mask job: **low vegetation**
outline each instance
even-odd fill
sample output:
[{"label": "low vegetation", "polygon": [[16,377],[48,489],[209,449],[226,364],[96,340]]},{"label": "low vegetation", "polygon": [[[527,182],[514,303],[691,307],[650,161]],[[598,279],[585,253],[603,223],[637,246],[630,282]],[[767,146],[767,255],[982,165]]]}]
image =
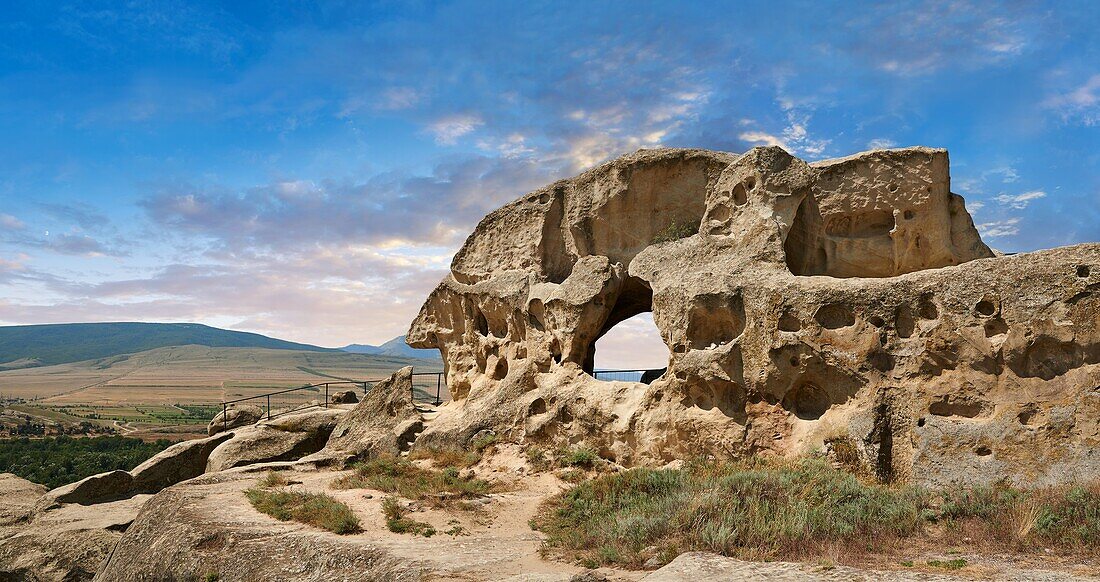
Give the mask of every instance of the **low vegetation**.
[{"label": "low vegetation", "polygon": [[311,493],[253,488],[246,491],[245,495],[254,508],[281,521],[295,521],[330,531],[339,534],[350,534],[362,531],[359,520],[348,506],[328,495]]},{"label": "low vegetation", "polygon": [[409,533],[421,535],[425,537],[430,537],[436,533],[436,529],[427,523],[411,519],[407,517],[407,510],[396,497],[390,496],[383,499],[382,506],[382,510],[386,521],[387,527],[391,532],[398,533]]},{"label": "low vegetation", "polygon": [[656,234],[652,237],[651,244],[658,244],[683,239],[698,233],[698,224],[692,223],[688,223],[680,224],[674,221],[664,229]]},{"label": "low vegetation", "polygon": [[332,486],[341,489],[364,488],[395,494],[407,499],[422,500],[438,504],[453,500],[473,498],[493,491],[494,487],[490,482],[464,475],[455,467],[447,467],[441,470],[423,468],[406,459],[386,455],[357,464],[354,473],[340,478],[333,482]]},{"label": "low vegetation", "polygon": [[[908,539],[933,538],[948,544],[976,544],[994,548],[1074,550],[1100,545],[1100,486],[1026,492],[1006,486],[940,491],[865,483],[818,458],[783,463],[760,461],[741,463],[693,462],[678,470],[635,469],[588,480],[551,499],[531,525],[547,534],[544,551],[584,563],[640,567],[653,557],[663,564],[683,551],[707,551],[748,559],[795,559],[851,552],[885,551]],[[959,566],[956,560],[935,567],[948,568]]]},{"label": "low vegetation", "polygon": [[88,438],[59,437],[38,439],[18,438],[0,440],[0,473],[9,472],[23,478],[52,488],[71,483],[92,475],[114,470],[130,470],[169,446],[172,442],[165,440],[147,442],[137,439],[118,436],[104,436]]}]

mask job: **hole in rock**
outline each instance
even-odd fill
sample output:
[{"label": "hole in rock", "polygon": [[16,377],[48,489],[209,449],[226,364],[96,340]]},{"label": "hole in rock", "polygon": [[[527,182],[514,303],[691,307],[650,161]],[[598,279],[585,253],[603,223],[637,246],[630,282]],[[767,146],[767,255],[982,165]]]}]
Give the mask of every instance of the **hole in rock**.
[{"label": "hole in rock", "polygon": [[600,380],[640,382],[644,374],[650,383],[659,377],[667,366],[670,354],[652,318],[652,293],[647,285],[640,279],[630,277],[617,298],[605,323],[588,352],[584,367],[585,371]]},{"label": "hole in rock", "polygon": [[547,406],[546,401],[542,398],[536,398],[531,404],[529,408],[529,415],[534,415],[543,414],[547,412]]},{"label": "hole in rock", "polygon": [[477,310],[475,321],[475,326],[478,334],[486,338],[489,334],[489,328],[487,320],[484,315],[480,310]]},{"label": "hole in rock", "polygon": [[783,407],[799,418],[805,420],[817,420],[826,412],[831,405],[831,401],[828,394],[824,390],[812,383],[806,382],[791,390],[784,396]]},{"label": "hole in rock", "polygon": [[1081,278],[1086,278],[1090,276],[1090,267],[1087,265],[1079,265],[1076,269],[1076,275]]},{"label": "hole in rock", "polygon": [[756,186],[756,179],[754,175],[746,177],[744,182],[747,189],[750,190],[754,190]]},{"label": "hole in rock", "polygon": [[929,320],[934,320],[938,319],[939,315],[938,309],[934,302],[930,293],[926,293],[922,295],[918,309],[918,314],[922,319]]},{"label": "hole in rock", "polygon": [[906,210],[903,215],[906,220],[912,220],[915,216],[915,212],[912,210]]},{"label": "hole in rock", "polygon": [[988,446],[983,445],[976,447],[975,451],[976,455],[981,456],[988,456],[992,454],[992,450]]},{"label": "hole in rock", "polygon": [[742,184],[737,184],[734,188],[731,194],[732,202],[737,206],[744,206],[747,202],[747,194],[745,188]]},{"label": "hole in rock", "polygon": [[835,303],[824,306],[817,311],[815,318],[821,326],[828,330],[837,329],[854,325],[854,315],[848,307],[842,304]]},{"label": "hole in rock", "polygon": [[987,321],[984,326],[985,337],[990,338],[1008,333],[1009,329],[1005,321],[999,317]]},{"label": "hole in rock", "polygon": [[926,423],[926,418],[922,417],[918,419],[917,424],[918,427],[924,427]]},{"label": "hole in rock", "polygon": [[996,307],[994,303],[989,300],[983,299],[977,303],[975,309],[980,315],[988,317],[993,315],[996,311]]},{"label": "hole in rock", "polygon": [[781,331],[794,332],[799,331],[801,327],[800,320],[790,312],[784,312],[779,319],[778,326]]},{"label": "hole in rock", "polygon": [[981,402],[973,401],[966,399],[951,399],[945,396],[941,399],[932,403],[929,407],[929,412],[934,415],[947,417],[952,416],[957,416],[967,418],[973,418],[982,414],[984,407]]},{"label": "hole in rock", "polygon": [[744,330],[746,318],[742,297],[738,294],[731,297],[723,294],[705,294],[695,298],[689,312],[689,318],[686,334],[691,349],[711,349],[727,344],[740,336]]},{"label": "hole in rock", "polygon": [[915,330],[916,322],[909,307],[903,305],[897,309],[895,316],[895,327],[900,338],[910,338]]}]

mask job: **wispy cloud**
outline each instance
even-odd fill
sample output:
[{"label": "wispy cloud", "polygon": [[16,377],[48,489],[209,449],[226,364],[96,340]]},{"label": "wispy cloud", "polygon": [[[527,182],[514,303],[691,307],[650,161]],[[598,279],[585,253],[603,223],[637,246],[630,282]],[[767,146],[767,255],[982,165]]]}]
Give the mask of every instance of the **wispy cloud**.
[{"label": "wispy cloud", "polygon": [[1044,198],[1047,194],[1043,191],[1036,190],[1014,195],[1002,194],[995,197],[994,200],[1003,205],[1009,208],[1018,210],[1026,208],[1032,201]]},{"label": "wispy cloud", "polygon": [[897,147],[897,142],[891,139],[885,138],[876,138],[871,140],[867,143],[866,147],[870,149],[888,149]]},{"label": "wispy cloud", "polygon": [[985,238],[998,238],[1011,236],[1019,234],[1019,228],[1020,218],[1011,218],[1006,220],[981,223],[977,224],[976,227],[981,235]]},{"label": "wispy cloud", "polygon": [[443,145],[453,145],[460,138],[471,133],[485,123],[479,116],[466,114],[448,116],[432,122],[426,129],[434,136],[436,142]]},{"label": "wispy cloud", "polygon": [[1093,75],[1082,84],[1074,89],[1067,92],[1049,97],[1044,103],[1046,108],[1056,111],[1065,121],[1077,121],[1087,126],[1100,125],[1100,73]]}]

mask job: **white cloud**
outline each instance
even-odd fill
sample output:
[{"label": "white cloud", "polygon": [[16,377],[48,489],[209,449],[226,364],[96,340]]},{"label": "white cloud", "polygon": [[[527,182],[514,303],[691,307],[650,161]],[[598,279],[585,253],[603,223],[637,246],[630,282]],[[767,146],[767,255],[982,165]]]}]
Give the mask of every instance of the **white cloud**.
[{"label": "white cloud", "polygon": [[976,227],[982,236],[986,238],[994,238],[1008,236],[1013,236],[1019,234],[1019,230],[1018,225],[1021,220],[1020,218],[1005,219],[1007,220],[989,222],[976,225]]},{"label": "white cloud", "polygon": [[1016,209],[1025,209],[1031,201],[1046,197],[1046,192],[1035,190],[1016,195],[1012,195],[1002,194],[995,197],[994,200],[1009,208]]},{"label": "white cloud", "polygon": [[986,205],[982,202],[978,201],[968,202],[966,204],[967,209],[970,213],[974,213],[982,209]]},{"label": "white cloud", "polygon": [[867,147],[871,149],[886,149],[893,148],[897,146],[897,142],[893,140],[886,138],[876,138],[871,140],[867,143]]},{"label": "white cloud", "polygon": [[11,230],[21,230],[26,227],[24,223],[12,215],[0,213],[0,229]]},{"label": "white cloud", "polygon": [[777,146],[789,151],[792,150],[780,137],[760,131],[749,131],[738,134],[738,138],[749,143],[770,146]]},{"label": "white cloud", "polygon": [[1068,92],[1050,97],[1043,103],[1047,108],[1055,110],[1067,121],[1075,119],[1088,126],[1100,124],[1100,74],[1094,74],[1080,86]]},{"label": "white cloud", "polygon": [[467,114],[460,114],[458,115],[453,115],[442,118],[432,123],[428,126],[427,130],[434,135],[436,142],[442,145],[453,145],[457,139],[474,131],[485,122],[478,116]]}]

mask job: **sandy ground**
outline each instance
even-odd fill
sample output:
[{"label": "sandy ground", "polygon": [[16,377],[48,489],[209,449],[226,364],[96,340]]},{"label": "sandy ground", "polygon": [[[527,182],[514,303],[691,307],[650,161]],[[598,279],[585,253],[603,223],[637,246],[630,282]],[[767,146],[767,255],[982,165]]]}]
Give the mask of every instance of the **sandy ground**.
[{"label": "sandy ground", "polygon": [[[340,538],[382,548],[399,557],[423,564],[433,572],[429,579],[445,581],[565,581],[589,571],[577,565],[544,558],[538,554],[543,535],[531,529],[529,523],[544,500],[570,486],[551,473],[529,473],[519,450],[505,446],[488,456],[476,469],[477,476],[505,483],[508,491],[487,496],[481,510],[439,509],[412,504],[409,517],[433,525],[439,533],[429,538],[418,535],[390,533],[386,528],[381,507],[385,493],[362,489],[343,490],[330,488],[331,483],[346,472],[288,472],[292,489],[327,493],[348,504],[360,518],[364,532]],[[753,579],[784,580],[957,580],[961,579],[1070,581],[1075,580],[1100,580],[1100,563],[1061,563],[1038,556],[982,556],[928,551],[914,547],[914,554],[905,558],[869,556],[864,563],[843,565],[827,560],[804,563],[776,562],[751,562],[716,557],[701,559],[689,554],[658,572],[602,568],[591,573],[609,580],[662,582],[672,580],[730,580]],[[964,557],[968,566],[950,573],[927,564],[928,560],[949,560]],[[461,527],[461,534],[448,534],[456,525]],[[909,559],[914,565],[906,568],[900,560]]]}]

